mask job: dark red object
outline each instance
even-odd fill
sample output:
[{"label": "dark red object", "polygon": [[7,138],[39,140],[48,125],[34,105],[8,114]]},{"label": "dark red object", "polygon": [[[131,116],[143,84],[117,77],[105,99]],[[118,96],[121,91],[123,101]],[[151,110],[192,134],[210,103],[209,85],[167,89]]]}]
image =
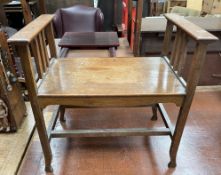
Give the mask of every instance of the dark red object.
[{"label": "dark red object", "polygon": [[76,5],[71,7],[67,8],[58,9],[55,14],[53,21],[55,32],[56,37],[61,38],[65,32],[95,32],[102,31],[103,25],[103,21],[104,19],[103,14],[99,8],[88,7],[86,6],[80,5]]}]

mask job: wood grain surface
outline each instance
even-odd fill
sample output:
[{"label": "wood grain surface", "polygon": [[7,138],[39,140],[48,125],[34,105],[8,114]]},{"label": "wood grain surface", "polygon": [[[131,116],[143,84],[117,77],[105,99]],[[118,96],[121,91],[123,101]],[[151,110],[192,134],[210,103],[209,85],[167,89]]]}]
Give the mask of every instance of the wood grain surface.
[{"label": "wood grain surface", "polygon": [[60,59],[56,60],[50,68],[50,70],[38,90],[38,95],[41,96],[108,96],[123,96],[156,95],[185,95],[185,89],[177,79],[173,72],[168,67],[163,58],[157,57],[153,58],[123,58],[119,59],[113,58],[106,59],[100,58],[80,58]]},{"label": "wood grain surface", "polygon": [[116,32],[66,32],[59,43],[60,48],[61,47],[74,48],[103,48],[118,47],[119,45],[119,40]]},{"label": "wood grain surface", "polygon": [[[82,52],[82,49],[69,49],[65,48],[61,50],[61,54],[60,57],[75,58],[81,58],[98,57],[109,58],[110,56],[110,54],[108,50],[106,49],[84,49]],[[120,44],[116,51],[116,57],[132,57],[134,56],[131,48],[130,48],[128,40],[125,38],[119,38],[119,44]]]}]

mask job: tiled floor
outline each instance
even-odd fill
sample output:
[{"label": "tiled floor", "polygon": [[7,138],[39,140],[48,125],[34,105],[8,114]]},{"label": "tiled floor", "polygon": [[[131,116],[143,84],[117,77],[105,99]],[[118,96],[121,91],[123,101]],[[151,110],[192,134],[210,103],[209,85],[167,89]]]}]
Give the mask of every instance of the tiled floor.
[{"label": "tiled floor", "polygon": [[[221,175],[221,92],[201,92],[196,94],[178,153],[176,169],[168,169],[170,137],[133,137],[111,138],[52,139],[51,145],[53,150],[53,161],[54,175],[167,175],[171,174],[176,175]],[[66,113],[67,119],[67,125],[64,127],[81,128],[93,128],[97,127],[101,128],[112,127],[140,127],[162,125],[161,119],[156,122],[150,121],[151,112],[150,108],[114,109],[74,109],[70,110]],[[44,169],[44,162],[40,144],[38,139],[33,139],[20,170],[20,175],[41,175],[45,174]],[[167,109],[172,117],[174,123],[177,109],[174,105],[166,105]]]}]

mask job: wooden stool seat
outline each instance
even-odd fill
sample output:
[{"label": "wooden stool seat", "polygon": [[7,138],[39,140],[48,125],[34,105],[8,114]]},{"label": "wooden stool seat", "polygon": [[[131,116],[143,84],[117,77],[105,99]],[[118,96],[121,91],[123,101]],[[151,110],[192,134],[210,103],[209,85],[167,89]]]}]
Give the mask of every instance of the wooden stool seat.
[{"label": "wooden stool seat", "polygon": [[[71,49],[63,48],[61,51],[61,55],[59,56],[63,57],[74,58],[97,57],[109,58],[110,56],[110,54],[108,50],[106,49],[98,49],[100,50],[94,49],[84,49],[82,52],[82,49]],[[129,43],[127,39],[125,38],[119,38],[119,44],[120,44],[116,51],[116,57],[134,57],[132,50],[129,45]],[[59,42],[58,40],[57,42]]]},{"label": "wooden stool seat", "polygon": [[[131,105],[132,101],[135,106],[145,105],[155,102],[153,98],[154,96],[159,97],[164,96],[173,97],[180,96],[180,98],[171,98],[172,102],[176,102],[178,105],[182,100],[183,95],[185,95],[185,89],[181,82],[176,77],[173,71],[162,57],[151,57],[143,58],[137,57],[139,58],[111,58],[107,59],[103,58],[84,58],[56,59],[52,64],[47,74],[38,89],[38,94],[39,98],[43,97],[43,99],[48,98],[47,103],[52,99],[51,104],[55,104],[57,100],[54,98],[63,98],[67,97],[67,99],[81,97],[92,97],[95,103],[99,103],[99,107],[108,98],[115,97],[114,103],[110,101],[110,105],[115,105],[119,106],[120,104],[116,102],[120,100],[123,97],[132,97],[141,98],[145,101],[135,101],[132,99],[130,104],[127,100],[123,105],[121,101],[120,103],[124,106]],[[83,103],[87,106],[95,106],[95,104]],[[98,97],[100,97],[107,97],[104,99]]]}]

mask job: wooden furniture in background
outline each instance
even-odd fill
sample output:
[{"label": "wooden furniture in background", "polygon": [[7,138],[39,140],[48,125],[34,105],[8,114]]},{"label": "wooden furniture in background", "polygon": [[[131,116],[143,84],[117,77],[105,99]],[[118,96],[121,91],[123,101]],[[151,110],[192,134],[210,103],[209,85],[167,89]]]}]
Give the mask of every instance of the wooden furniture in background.
[{"label": "wooden furniture in background", "polygon": [[140,35],[141,21],[140,19],[142,18],[143,10],[144,0],[135,1],[137,2],[135,4],[134,1],[130,0],[128,0],[128,4],[127,8],[128,10],[128,14],[127,21],[128,19],[127,30],[127,38],[135,56],[138,56],[139,54]]},{"label": "wooden furniture in background", "polygon": [[[212,42],[217,40],[217,38],[204,30],[181,17],[173,14],[166,14],[168,21],[163,47],[162,57],[126,58],[116,59],[118,58],[92,58],[50,59],[56,56],[55,46],[51,21],[54,17],[50,15],[45,15],[41,16],[29,24],[8,40],[12,44],[16,47],[21,58],[34,115],[44,154],[46,171],[52,171],[51,163],[52,159],[52,155],[49,141],[51,138],[68,137],[106,137],[111,136],[166,135],[170,136],[172,140],[170,151],[170,160],[169,167],[176,167],[176,157],[181,138],[200,74],[205,57],[207,45]],[[44,121],[43,110],[47,105],[57,105],[79,107],[138,107],[152,105],[156,105],[162,117],[166,127],[164,128],[139,128],[80,130],[55,130],[58,114],[54,115],[52,122],[47,133]],[[188,78],[186,83],[180,76],[180,71],[185,61],[187,42],[192,39],[196,43]],[[180,109],[175,128],[172,125],[162,103],[173,103],[180,107]],[[39,76],[39,83],[36,83],[31,62],[30,47],[31,42],[35,44],[36,52],[35,58]],[[177,32],[174,47],[170,59],[168,59],[169,53],[169,47],[171,44],[173,28],[174,24],[177,28]],[[50,54],[48,54],[44,41],[47,40],[49,44]],[[156,114],[153,119],[157,119]]]},{"label": "wooden furniture in background", "polygon": [[[28,1],[27,3],[27,0],[21,0],[19,1],[13,1],[9,3],[4,4],[4,9],[6,14],[9,21],[9,25],[13,27],[14,28],[19,29],[21,28],[26,24],[32,20],[30,19],[37,17],[39,13],[38,11],[37,2],[36,0]],[[23,20],[24,18],[24,22]]]},{"label": "wooden furniture in background", "polygon": [[[137,3],[136,8],[136,18],[134,22],[135,24],[134,37],[134,41],[132,41],[133,43],[133,52],[135,56],[139,56],[140,52],[139,54],[140,42],[140,37],[141,23],[143,8],[143,0],[139,0]],[[129,21],[129,18],[128,19]]]},{"label": "wooden furniture in background", "polygon": [[29,3],[28,4],[27,0],[20,0],[21,5],[23,13],[24,19],[26,25],[31,22],[33,18],[32,15],[32,14]]},{"label": "wooden furniture in background", "polygon": [[4,32],[0,31],[0,58],[1,56],[0,75],[1,73],[0,79],[1,83],[0,84],[0,97],[4,100],[7,105],[9,114],[8,119],[9,123],[9,127],[10,129],[6,132],[13,132],[17,130],[20,126],[26,114],[26,108],[22,95],[20,87],[17,80],[16,79],[16,73],[14,68],[14,64],[12,56],[12,52],[7,42],[7,37]]},{"label": "wooden furniture in background", "polygon": [[12,0],[1,0],[0,3],[0,24],[5,25],[5,26],[8,25],[7,19],[5,13],[3,5],[6,3],[10,2]]},{"label": "wooden furniture in background", "polygon": [[35,16],[37,12],[36,11],[35,6],[37,5],[37,1],[36,0],[28,1],[27,3],[27,0],[18,0],[20,1],[16,1],[10,2],[9,0],[9,2],[4,4],[4,8],[6,13],[9,13],[22,12],[22,3],[25,2],[31,7],[30,9],[32,10],[32,14],[33,12]]},{"label": "wooden furniture in background", "polygon": [[[60,50],[59,57],[72,58],[88,58],[99,57],[108,58],[110,57],[110,53],[109,50],[105,49],[87,49],[81,50],[83,49],[77,49],[63,48],[61,49]],[[134,57],[134,55],[132,51],[126,38],[119,38],[119,46],[116,51],[116,57]]]},{"label": "wooden furniture in background", "polygon": [[159,4],[160,6],[159,0],[149,0],[150,4],[149,2],[150,8],[149,9],[150,11],[149,16],[159,16],[160,15]]},{"label": "wooden furniture in background", "polygon": [[85,49],[105,49],[109,50],[110,54],[110,57],[114,57],[116,56],[116,52],[115,50],[118,46],[119,48],[119,40],[116,32],[82,32],[84,33],[76,32],[69,32],[65,33],[58,45],[62,48],[77,49],[82,49],[82,53],[84,50]]},{"label": "wooden furniture in background", "polygon": [[[45,0],[40,0],[38,1],[39,5],[39,10],[40,14],[46,14],[47,12]],[[54,1],[53,2],[54,4]]]}]

